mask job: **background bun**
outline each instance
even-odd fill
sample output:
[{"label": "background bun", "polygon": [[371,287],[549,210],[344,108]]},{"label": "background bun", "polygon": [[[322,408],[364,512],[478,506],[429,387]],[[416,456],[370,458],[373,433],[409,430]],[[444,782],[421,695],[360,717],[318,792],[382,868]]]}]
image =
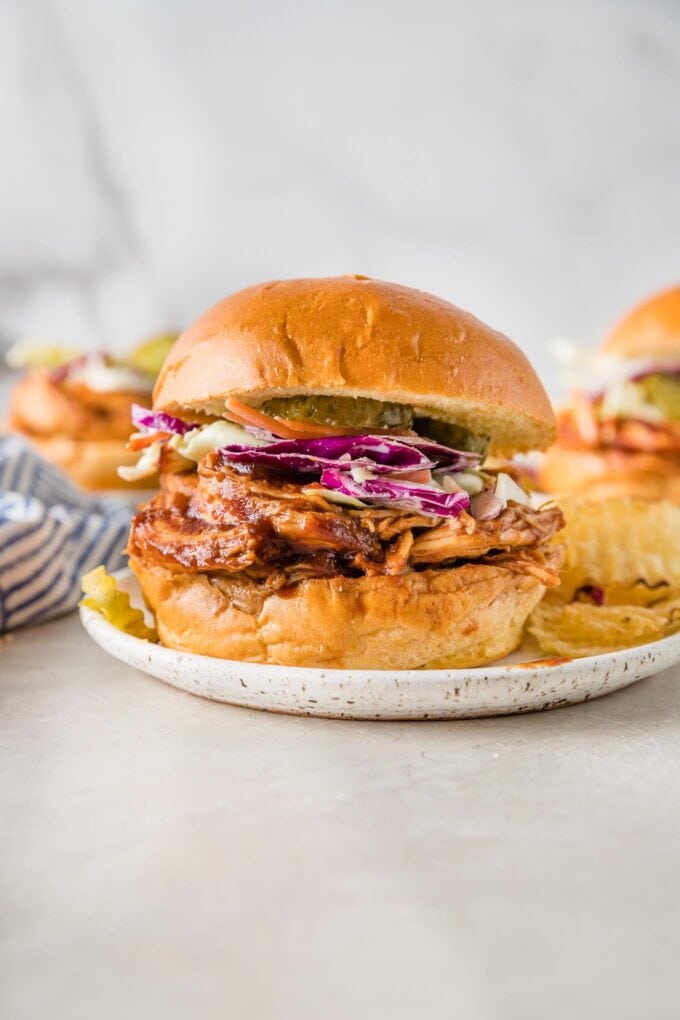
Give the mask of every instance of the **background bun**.
[{"label": "background bun", "polygon": [[627,316],[622,319],[602,344],[602,350],[609,354],[631,357],[657,357],[661,358],[676,357],[680,360],[680,284],[658,294],[634,308]]},{"label": "background bun", "polygon": [[337,577],[303,581],[284,594],[273,593],[264,599],[259,613],[241,612],[204,574],[174,573],[160,566],[146,566],[133,556],[129,561],[155,614],[160,639],[167,647],[215,657],[271,664],[325,668],[407,669],[430,665],[436,668],[479,666],[502,657],[519,645],[525,620],[543,595],[544,588],[536,579],[499,566],[471,564],[449,570],[425,571],[396,576]]},{"label": "background bun", "polygon": [[155,408],[181,414],[199,413],[222,414],[226,397],[235,396],[256,405],[273,395],[334,394],[372,397],[433,409],[437,416],[492,437],[492,451],[499,453],[546,448],[555,437],[554,415],[542,385],[524,354],[510,340],[465,312],[431,294],[358,276],[278,281],[253,286],[228,297],[201,316],[177,341],[161,372],[154,393]]},{"label": "background bun", "polygon": [[640,496],[652,499],[667,499],[680,504],[680,458],[672,455],[618,450],[590,450],[576,449],[557,444],[546,453],[539,474],[539,486],[549,492],[558,494],[572,492],[581,492],[593,498],[608,498],[612,496],[629,495]]}]

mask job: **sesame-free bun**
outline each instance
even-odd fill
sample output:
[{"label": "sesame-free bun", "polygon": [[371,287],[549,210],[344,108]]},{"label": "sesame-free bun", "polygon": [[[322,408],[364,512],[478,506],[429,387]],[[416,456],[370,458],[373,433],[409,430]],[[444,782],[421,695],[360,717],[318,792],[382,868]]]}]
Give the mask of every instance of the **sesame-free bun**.
[{"label": "sesame-free bun", "polygon": [[249,287],[216,304],[183,333],[166,360],[154,392],[154,408],[182,415],[194,413],[223,414],[225,400],[234,396],[256,407],[272,396],[315,395],[360,396],[406,404],[428,410],[437,417],[491,436],[491,450],[500,454],[548,447],[555,434],[554,414],[541,383],[524,354],[508,338],[448,302],[420,291],[359,276],[276,281]]},{"label": "sesame-free bun", "polygon": [[556,443],[545,455],[538,474],[539,487],[558,496],[564,493],[583,493],[594,499],[601,499],[624,495],[666,500],[680,503],[680,456],[664,453],[610,449],[575,449]]},{"label": "sesame-free bun", "polygon": [[148,490],[157,484],[157,478],[146,477],[135,482],[124,481],[117,473],[118,466],[133,466],[139,458],[139,453],[127,449],[126,442],[119,440],[79,440],[64,436],[26,436],[44,458],[62,469],[79,487],[89,491],[140,489]]},{"label": "sesame-free bun", "polygon": [[525,621],[546,590],[537,579],[501,566],[469,564],[451,569],[422,571],[395,576],[382,575],[305,580],[285,592],[273,592],[264,598],[260,612],[242,612],[205,574],[177,573],[130,556],[130,564],[141,585],[146,601],[155,613],[159,637],[166,647],[214,657],[261,663],[328,668],[409,669],[422,667],[453,668],[482,665],[502,657],[519,646]]},{"label": "sesame-free bun", "polygon": [[680,284],[661,292],[637,306],[618,323],[602,344],[602,350],[608,354],[626,357],[655,358],[663,359],[674,358],[680,359]]}]

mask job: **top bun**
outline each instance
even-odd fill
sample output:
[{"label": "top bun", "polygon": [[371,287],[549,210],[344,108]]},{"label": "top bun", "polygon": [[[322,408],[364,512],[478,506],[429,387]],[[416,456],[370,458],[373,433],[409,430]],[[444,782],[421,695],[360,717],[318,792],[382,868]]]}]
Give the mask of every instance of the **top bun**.
[{"label": "top bun", "polygon": [[428,409],[434,416],[491,437],[491,451],[503,454],[547,447],[555,437],[554,416],[547,395],[526,357],[509,339],[453,305],[424,292],[359,276],[276,281],[249,287],[216,304],[183,333],[166,360],[154,392],[154,408],[172,413],[222,415],[226,398],[237,397],[256,407],[273,396],[316,395],[362,396]]},{"label": "top bun", "polygon": [[680,284],[659,293],[634,308],[627,316],[622,319],[602,344],[602,350],[607,353],[626,357],[661,358],[675,357],[680,358]]}]

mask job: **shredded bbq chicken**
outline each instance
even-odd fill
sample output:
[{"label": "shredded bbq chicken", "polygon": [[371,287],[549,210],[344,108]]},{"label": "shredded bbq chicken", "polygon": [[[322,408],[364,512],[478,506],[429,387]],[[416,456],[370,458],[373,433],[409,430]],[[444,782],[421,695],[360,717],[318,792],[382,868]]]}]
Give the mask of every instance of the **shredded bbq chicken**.
[{"label": "shredded bbq chicken", "polygon": [[466,512],[445,520],[404,510],[380,508],[350,509],[334,504],[290,482],[259,469],[253,473],[242,473],[221,463],[218,455],[209,455],[199,466],[198,473],[164,474],[162,491],[135,516],[128,552],[148,564],[157,564],[179,572],[204,572],[242,608],[252,607],[264,591],[289,586],[308,578],[339,575],[398,574],[415,569],[436,568],[470,560],[496,564],[537,577],[546,585],[556,584],[560,553],[546,544],[563,525],[562,513],[554,505],[538,510],[512,503],[493,521],[478,521]]},{"label": "shredded bbq chicken", "polygon": [[490,550],[506,551],[535,546],[546,542],[562,527],[562,513],[555,505],[537,511],[523,505],[512,503],[494,519],[485,521],[477,520],[464,512],[456,518],[446,519],[416,538],[411,553],[411,563],[416,564],[439,564],[462,558],[477,558],[488,554]]}]

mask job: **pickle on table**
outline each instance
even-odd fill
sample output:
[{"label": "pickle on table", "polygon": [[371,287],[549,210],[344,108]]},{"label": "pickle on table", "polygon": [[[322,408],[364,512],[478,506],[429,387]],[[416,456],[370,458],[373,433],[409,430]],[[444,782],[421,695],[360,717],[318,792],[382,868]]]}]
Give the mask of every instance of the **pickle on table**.
[{"label": "pickle on table", "polygon": [[466,452],[479,453],[483,460],[487,452],[490,440],[488,436],[480,436],[459,425],[428,417],[420,417],[415,419],[414,426],[415,431],[421,436],[432,440],[450,448]]},{"label": "pickle on table", "polygon": [[639,381],[643,389],[648,401],[655,405],[669,420],[680,420],[680,378],[666,374],[659,374],[648,375]]},{"label": "pickle on table", "polygon": [[364,397],[328,396],[327,395],[273,398],[262,404],[262,409],[266,414],[285,419],[338,427],[396,429],[409,429],[412,424],[413,415],[412,408],[408,405],[381,401]]}]

